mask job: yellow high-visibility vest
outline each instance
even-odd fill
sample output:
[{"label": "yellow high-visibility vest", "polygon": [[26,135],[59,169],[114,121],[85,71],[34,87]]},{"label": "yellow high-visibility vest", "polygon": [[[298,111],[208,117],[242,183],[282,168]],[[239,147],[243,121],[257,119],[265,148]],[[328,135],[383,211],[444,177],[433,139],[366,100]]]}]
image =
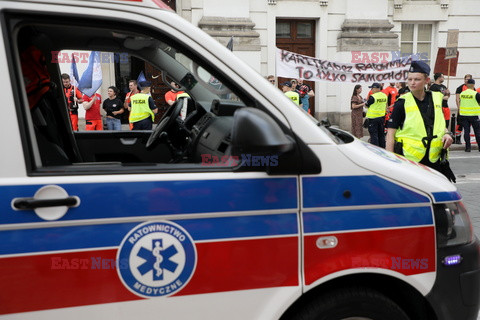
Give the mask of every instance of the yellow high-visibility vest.
[{"label": "yellow high-visibility vest", "polygon": [[[404,106],[405,110],[405,120],[402,128],[397,129],[395,136],[395,141],[403,143],[403,154],[408,159],[416,162],[420,162],[426,154],[426,148],[421,140],[428,135],[427,134],[422,116],[414,98],[413,94],[410,92],[398,98],[405,100]],[[439,92],[432,92],[434,108],[434,119],[433,134],[437,138],[433,138],[430,144],[429,158],[430,162],[434,163],[438,161],[443,146],[442,139],[445,133],[446,125],[442,109],[442,105],[443,95]]]},{"label": "yellow high-visibility vest", "polygon": [[153,123],[155,115],[151,109],[150,109],[148,101],[150,96],[146,94],[142,93],[138,93],[130,98],[131,106],[131,110],[129,118],[129,122],[132,123],[145,119],[151,116]]},{"label": "yellow high-visibility vest", "polygon": [[459,114],[463,116],[476,116],[480,115],[480,106],[476,100],[476,96],[477,92],[471,89],[467,89],[460,94],[460,99]]},{"label": "yellow high-visibility vest", "polygon": [[378,92],[371,95],[374,99],[374,103],[369,106],[366,114],[366,118],[373,119],[371,118],[376,118],[385,116],[388,99],[387,95],[382,92]]},{"label": "yellow high-visibility vest", "polygon": [[299,105],[300,103],[300,97],[298,93],[293,91],[289,91],[285,92],[285,95],[291,99],[296,105]]}]

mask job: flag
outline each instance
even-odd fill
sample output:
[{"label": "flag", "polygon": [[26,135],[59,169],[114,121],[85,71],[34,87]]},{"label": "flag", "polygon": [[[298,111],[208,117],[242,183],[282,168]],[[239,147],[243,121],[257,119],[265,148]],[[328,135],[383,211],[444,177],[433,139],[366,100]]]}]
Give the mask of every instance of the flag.
[{"label": "flag", "polygon": [[139,82],[147,81],[143,71],[141,71],[137,79],[137,84],[141,83]]},{"label": "flag", "polygon": [[70,72],[69,76],[70,76],[71,83],[74,87],[78,87],[78,82],[79,78],[78,76],[78,72],[75,59],[72,53],[72,60],[70,68]]},{"label": "flag", "polygon": [[233,37],[232,35],[229,41],[226,46],[230,51],[233,51]]},{"label": "flag", "polygon": [[97,51],[92,51],[90,55],[89,62],[87,68],[83,74],[78,85],[79,90],[83,93],[88,96],[93,96],[95,92],[99,89],[102,83],[102,73],[99,54]]}]

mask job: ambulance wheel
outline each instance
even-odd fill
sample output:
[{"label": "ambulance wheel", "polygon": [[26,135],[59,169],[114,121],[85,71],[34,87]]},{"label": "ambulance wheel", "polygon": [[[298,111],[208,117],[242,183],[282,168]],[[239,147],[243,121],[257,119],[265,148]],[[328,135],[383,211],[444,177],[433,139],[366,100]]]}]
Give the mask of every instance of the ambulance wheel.
[{"label": "ambulance wheel", "polygon": [[146,144],[146,148],[150,148],[154,143],[161,135],[161,133],[168,130],[172,124],[176,122],[176,120],[180,114],[183,106],[183,99],[179,99],[171,106],[170,106],[162,117],[150,136],[149,137]]},{"label": "ambulance wheel", "polygon": [[300,313],[292,318],[296,320],[409,320],[409,318],[403,310],[393,301],[379,292],[368,288],[350,288],[346,289],[342,289],[323,295],[317,299],[302,307]]}]

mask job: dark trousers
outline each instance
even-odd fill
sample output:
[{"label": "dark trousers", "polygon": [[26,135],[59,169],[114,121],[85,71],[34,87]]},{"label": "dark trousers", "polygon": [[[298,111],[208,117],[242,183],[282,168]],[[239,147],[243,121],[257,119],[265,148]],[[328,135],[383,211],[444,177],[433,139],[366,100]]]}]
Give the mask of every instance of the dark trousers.
[{"label": "dark trousers", "polygon": [[377,118],[369,119],[368,131],[370,135],[370,143],[377,146],[384,148],[385,148],[385,137],[384,126],[385,118],[383,117],[379,117]]},{"label": "dark trousers", "polygon": [[459,119],[464,131],[464,136],[466,149],[471,149],[470,134],[470,126],[474,127],[473,128],[477,145],[480,143],[480,120],[478,116],[460,116],[460,119]]},{"label": "dark trousers", "polygon": [[147,118],[133,123],[133,127],[132,130],[151,130],[153,125],[153,123],[150,116]]}]

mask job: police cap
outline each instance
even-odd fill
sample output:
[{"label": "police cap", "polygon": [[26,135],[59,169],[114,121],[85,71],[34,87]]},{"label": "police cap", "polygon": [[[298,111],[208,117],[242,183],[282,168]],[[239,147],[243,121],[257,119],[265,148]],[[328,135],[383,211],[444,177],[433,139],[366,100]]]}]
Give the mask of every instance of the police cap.
[{"label": "police cap", "polygon": [[151,82],[149,81],[141,81],[140,83],[139,81],[139,86],[142,88],[151,87]]},{"label": "police cap", "polygon": [[381,85],[378,83],[373,83],[372,85],[367,88],[376,88],[381,89]]},{"label": "police cap", "polygon": [[429,66],[425,62],[421,61],[412,61],[409,71],[409,72],[416,73],[423,73],[429,75],[431,70]]},{"label": "police cap", "polygon": [[475,80],[470,78],[470,79],[467,80],[467,84],[475,84]]},{"label": "police cap", "polygon": [[292,83],[289,81],[287,81],[283,83],[282,86],[292,87]]}]

